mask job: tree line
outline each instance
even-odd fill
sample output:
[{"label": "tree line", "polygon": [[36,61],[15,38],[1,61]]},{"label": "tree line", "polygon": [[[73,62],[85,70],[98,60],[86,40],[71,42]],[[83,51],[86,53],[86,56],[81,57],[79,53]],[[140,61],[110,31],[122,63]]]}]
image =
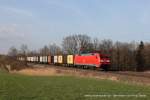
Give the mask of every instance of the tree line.
[{"label": "tree line", "polygon": [[9,56],[11,56],[15,57],[19,55],[25,56],[42,55],[49,55],[68,54],[77,54],[85,52],[96,51],[94,50],[101,51],[102,54],[106,54],[110,57],[111,61],[111,65],[110,69],[113,70],[126,70],[139,71],[150,70],[150,43],[144,43],[143,41],[137,42],[129,42],[131,43],[125,42],[120,42],[118,41],[114,42],[110,39],[105,39],[101,40],[97,38],[92,38],[89,36],[85,34],[77,34],[79,35],[74,34],[76,35],[71,35],[63,38],[63,40],[61,46],[54,44],[46,45],[44,46],[40,49],[36,51],[34,50],[29,50],[27,46],[28,45],[23,44],[20,48],[21,49],[14,48],[16,47],[11,47],[8,53]]}]

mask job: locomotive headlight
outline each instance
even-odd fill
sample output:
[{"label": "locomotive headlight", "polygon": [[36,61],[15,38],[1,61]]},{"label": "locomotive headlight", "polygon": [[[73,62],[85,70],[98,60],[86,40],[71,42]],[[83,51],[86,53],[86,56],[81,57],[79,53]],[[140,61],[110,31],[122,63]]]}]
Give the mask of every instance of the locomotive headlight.
[{"label": "locomotive headlight", "polygon": [[110,62],[110,60],[106,60],[106,62]]},{"label": "locomotive headlight", "polygon": [[101,62],[104,62],[104,60],[101,60]]}]

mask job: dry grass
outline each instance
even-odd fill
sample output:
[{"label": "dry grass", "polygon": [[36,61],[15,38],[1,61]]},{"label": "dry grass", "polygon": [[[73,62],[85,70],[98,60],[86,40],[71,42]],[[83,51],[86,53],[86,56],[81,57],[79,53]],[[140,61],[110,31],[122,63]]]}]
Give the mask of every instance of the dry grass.
[{"label": "dry grass", "polygon": [[45,68],[41,68],[35,69],[36,68],[33,69],[29,68],[28,70],[27,68],[22,70],[17,71],[13,71],[10,73],[17,73],[26,75],[37,76],[53,76],[58,75],[57,71],[54,69]]},{"label": "dry grass", "polygon": [[[35,64],[37,65],[32,64],[34,65],[29,65],[34,67],[30,68],[26,68],[18,71],[11,71],[11,73],[23,74],[24,75],[41,76],[71,76],[84,77],[88,78],[105,79],[115,81],[121,81],[127,83],[139,84],[146,85],[150,85],[149,82],[150,84],[150,78],[146,77],[144,77],[134,76],[134,74],[138,74],[134,72],[133,73],[132,72],[133,76],[132,75],[118,74],[112,72],[111,74],[110,72],[96,71],[84,70],[73,68],[61,67],[50,65],[41,65]],[[149,75],[149,73],[147,72],[143,72],[145,73]],[[122,72],[125,73],[129,73],[127,72]],[[141,74],[143,73],[138,73],[140,74]]]},{"label": "dry grass", "polygon": [[50,68],[28,68],[17,71],[12,71],[11,73],[23,74],[24,75],[39,76],[62,76],[67,75],[71,76],[86,77],[100,79],[107,79],[115,81],[118,81],[118,78],[116,76],[101,74],[101,75],[85,71],[73,70],[69,70],[61,69],[52,67]]}]

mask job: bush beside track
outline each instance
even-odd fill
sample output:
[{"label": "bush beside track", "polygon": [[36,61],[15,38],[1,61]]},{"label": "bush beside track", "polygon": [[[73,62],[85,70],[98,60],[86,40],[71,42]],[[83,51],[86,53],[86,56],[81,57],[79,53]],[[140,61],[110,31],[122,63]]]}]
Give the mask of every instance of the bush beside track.
[{"label": "bush beside track", "polygon": [[0,70],[10,71],[11,70],[19,70],[23,69],[27,67],[29,67],[25,62],[21,62],[17,60],[13,57],[2,55],[0,55]]}]

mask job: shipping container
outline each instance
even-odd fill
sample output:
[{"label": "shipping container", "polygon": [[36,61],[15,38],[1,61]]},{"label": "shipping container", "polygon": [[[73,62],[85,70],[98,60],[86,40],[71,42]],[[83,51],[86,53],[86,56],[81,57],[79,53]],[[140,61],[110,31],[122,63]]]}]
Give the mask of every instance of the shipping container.
[{"label": "shipping container", "polygon": [[43,58],[41,55],[40,58],[39,62],[42,63],[44,61],[42,60]]},{"label": "shipping container", "polygon": [[35,57],[35,62],[38,62],[38,56]]},{"label": "shipping container", "polygon": [[51,56],[51,64],[54,64],[54,56]]},{"label": "shipping container", "polygon": [[67,55],[63,55],[63,64],[67,64]]},{"label": "shipping container", "polygon": [[51,64],[51,56],[48,56],[48,64]]},{"label": "shipping container", "polygon": [[67,55],[67,64],[74,64],[74,56],[72,55]]},{"label": "shipping container", "polygon": [[31,57],[31,62],[34,62],[34,57]]},{"label": "shipping container", "polygon": [[54,56],[54,64],[58,63],[58,56]]},{"label": "shipping container", "polygon": [[42,60],[43,63],[47,63],[47,56],[43,56],[42,58],[43,62]]},{"label": "shipping container", "polygon": [[61,64],[63,63],[63,59],[62,55],[59,55],[58,58],[58,63]]}]

